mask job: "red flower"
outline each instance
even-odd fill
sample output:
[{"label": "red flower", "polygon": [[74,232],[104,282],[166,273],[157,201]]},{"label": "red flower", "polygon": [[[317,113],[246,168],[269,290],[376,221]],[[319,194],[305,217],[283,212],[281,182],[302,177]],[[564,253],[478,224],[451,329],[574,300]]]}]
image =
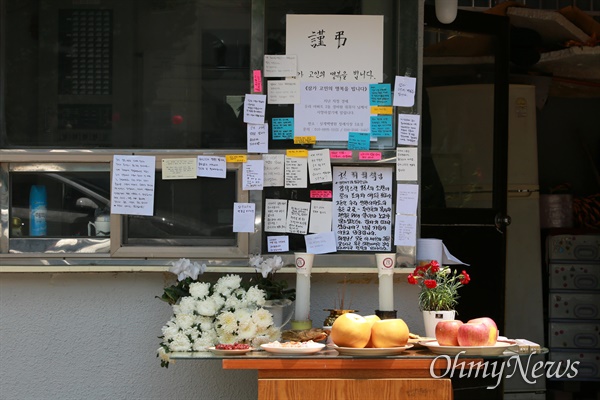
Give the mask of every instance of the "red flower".
[{"label": "red flower", "polygon": [[430,263],[431,267],[437,267],[439,270],[439,265],[438,261],[434,260],[433,259]]},{"label": "red flower", "polygon": [[469,275],[468,274],[464,269],[462,272],[462,276],[463,276],[460,281],[464,285],[468,284],[470,281],[471,280]]},{"label": "red flower", "polygon": [[437,286],[437,282],[435,280],[431,279],[428,279],[424,281],[425,286],[430,289],[432,289],[436,287]]},{"label": "red flower", "polygon": [[431,267],[431,272],[435,274],[436,273],[440,270],[439,264],[437,262],[433,261],[432,260]]},{"label": "red flower", "polygon": [[415,278],[412,273],[410,275],[409,273],[407,280],[408,278],[408,283],[411,284],[417,284],[417,280]]}]

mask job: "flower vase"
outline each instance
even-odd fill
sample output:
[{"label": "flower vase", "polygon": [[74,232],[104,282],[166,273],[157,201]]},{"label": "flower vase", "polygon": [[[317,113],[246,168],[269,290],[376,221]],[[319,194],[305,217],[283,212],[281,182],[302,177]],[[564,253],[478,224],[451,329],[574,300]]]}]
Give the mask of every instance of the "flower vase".
[{"label": "flower vase", "polygon": [[267,310],[272,314],[274,326],[281,329],[291,320],[294,310],[294,302],[289,299],[276,299],[274,300],[267,300],[263,306]]},{"label": "flower vase", "polygon": [[451,310],[449,311],[422,311],[424,320],[425,330],[426,337],[431,338],[435,338],[435,329],[438,322],[444,320],[455,320],[456,310]]}]

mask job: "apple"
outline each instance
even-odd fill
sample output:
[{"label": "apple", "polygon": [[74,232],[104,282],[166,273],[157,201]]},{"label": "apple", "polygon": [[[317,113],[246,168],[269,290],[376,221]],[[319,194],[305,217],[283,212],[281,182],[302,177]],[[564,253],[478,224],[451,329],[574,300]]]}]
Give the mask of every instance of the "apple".
[{"label": "apple", "polygon": [[409,336],[409,329],[406,323],[401,319],[386,319],[375,321],[371,328],[371,340],[374,348],[386,348],[406,346]]},{"label": "apple", "polygon": [[483,322],[468,322],[458,327],[457,338],[458,344],[461,346],[486,346],[490,337],[491,328]]},{"label": "apple", "polygon": [[[370,315],[365,316],[365,319],[371,323],[371,328],[375,322],[381,320],[380,317],[374,314]],[[371,348],[374,347],[372,341],[372,334],[371,337],[369,341],[365,347]]]},{"label": "apple", "polygon": [[458,332],[459,327],[463,325],[463,322],[460,320],[442,320],[437,323],[435,330],[435,336],[437,341],[439,345],[444,346],[459,346],[457,338]]},{"label": "apple", "polygon": [[332,340],[336,345],[341,347],[364,348],[367,344],[371,336],[371,327],[372,323],[361,315],[354,313],[345,313],[338,317],[334,322],[332,326],[330,336]]},{"label": "apple", "polygon": [[488,317],[479,317],[481,318],[477,318],[467,321],[467,323],[476,322],[481,322],[489,326],[490,327],[490,331],[489,338],[487,345],[492,346],[496,344],[499,335],[499,331],[496,324],[494,320]]}]

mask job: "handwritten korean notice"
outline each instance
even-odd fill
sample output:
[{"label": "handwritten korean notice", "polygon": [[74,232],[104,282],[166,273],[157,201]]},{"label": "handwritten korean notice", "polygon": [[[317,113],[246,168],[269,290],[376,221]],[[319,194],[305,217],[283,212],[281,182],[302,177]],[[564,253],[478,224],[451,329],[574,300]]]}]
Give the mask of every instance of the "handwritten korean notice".
[{"label": "handwritten korean notice", "polygon": [[297,59],[296,55],[264,55],[264,77],[296,77],[297,73]]},{"label": "handwritten korean notice", "polygon": [[272,118],[272,140],[290,140],[294,138],[294,122],[293,118]]},{"label": "handwritten korean notice", "polygon": [[333,167],[333,229],[337,236],[337,250],[365,251],[390,251],[392,239],[392,181],[393,169],[388,167]]},{"label": "handwritten korean notice", "polygon": [[285,235],[286,236],[267,236],[267,248],[269,253],[280,252],[285,252],[289,251],[289,236]]},{"label": "handwritten korean notice", "polygon": [[391,90],[390,84],[369,84],[370,98],[370,106],[388,106],[392,105],[392,101]]},{"label": "handwritten korean notice", "polygon": [[353,150],[370,150],[370,142],[371,136],[369,132],[348,132],[348,149]]},{"label": "handwritten korean notice", "polygon": [[290,200],[288,201],[287,222],[287,227],[286,229],[288,233],[299,234],[306,234],[308,229],[309,216],[310,208],[310,203],[300,201]]},{"label": "handwritten korean notice", "polygon": [[333,253],[337,251],[336,246],[335,233],[331,232],[325,232],[314,234],[306,235],[305,240],[306,248],[308,253],[316,254],[320,254]]},{"label": "handwritten korean notice", "polygon": [[279,232],[283,233],[286,232],[287,222],[287,213],[288,201],[279,199],[265,199],[265,226],[264,228],[265,232]]},{"label": "handwritten korean notice", "polygon": [[416,235],[417,215],[406,215],[396,214],[395,219],[394,245],[399,246],[408,246],[412,247],[416,246]]},{"label": "handwritten korean notice", "polygon": [[316,136],[317,141],[348,141],[348,132],[370,132],[369,85],[364,83],[313,83],[301,83],[301,103],[294,105],[294,123],[295,135],[302,136]]},{"label": "handwritten korean notice", "polygon": [[377,116],[370,116],[371,137],[392,137],[393,133],[392,115],[379,115]]},{"label": "handwritten korean notice", "polygon": [[254,70],[253,73],[253,91],[256,93],[262,93],[262,82],[261,71],[259,70]]},{"label": "handwritten korean notice", "polygon": [[234,202],[233,227],[233,232],[254,232],[255,214],[255,203],[240,203]]},{"label": "handwritten korean notice", "polygon": [[197,176],[201,177],[222,178],[226,178],[227,169],[226,168],[226,158],[219,156],[197,156]]},{"label": "handwritten korean notice", "polygon": [[244,101],[244,108],[243,121],[246,123],[259,124],[263,124],[265,115],[266,103],[266,95],[258,94],[246,94]]},{"label": "handwritten korean notice", "polygon": [[396,76],[395,81],[394,91],[393,106],[411,107],[415,104],[416,82],[416,78],[410,77],[400,76]]},{"label": "handwritten korean notice", "polygon": [[285,156],[285,178],[284,176],[285,185],[284,183],[285,188],[306,188],[308,183],[307,174],[307,165],[308,159],[299,157],[291,157]]},{"label": "handwritten korean notice", "polygon": [[196,179],[197,176],[196,171],[196,158],[172,158],[166,159],[162,159],[162,180],[189,179]]},{"label": "handwritten korean notice", "polygon": [[243,177],[242,190],[263,190],[264,168],[264,164],[263,160],[248,160],[243,166]]},{"label": "handwritten korean notice", "polygon": [[329,201],[312,200],[311,202],[309,232],[312,233],[318,233],[330,231],[332,230],[332,208],[333,202]]},{"label": "handwritten korean notice", "polygon": [[247,124],[247,151],[250,153],[268,153],[268,124]]},{"label": "handwritten korean notice", "polygon": [[318,150],[312,150],[308,151],[308,164],[309,178],[311,183],[319,183],[332,182],[332,176],[331,167],[330,154],[328,149],[322,149]]},{"label": "handwritten korean notice", "polygon": [[410,145],[417,146],[419,138],[420,115],[416,114],[398,114],[398,144],[403,145]]},{"label": "handwritten korean notice", "polygon": [[415,184],[397,184],[396,207],[396,213],[401,214],[412,215],[416,215],[417,211],[418,200],[419,190],[419,185]]},{"label": "handwritten korean notice", "polygon": [[264,163],[264,178],[263,187],[284,187],[284,173],[285,155],[281,154],[263,154],[262,156]]},{"label": "handwritten korean notice", "polygon": [[286,80],[270,80],[267,85],[268,91],[268,104],[296,104],[300,103],[300,87],[298,79],[288,79]]},{"label": "handwritten korean notice", "polygon": [[114,155],[112,169],[111,200],[111,214],[117,214],[138,215],[153,216],[155,181],[155,156],[128,156]]},{"label": "handwritten korean notice", "polygon": [[383,81],[383,15],[314,15],[286,14],[286,54],[297,56],[297,77],[303,81],[319,81],[360,82],[379,83]]},{"label": "handwritten korean notice", "polygon": [[418,171],[417,167],[418,155],[418,147],[410,147],[406,148],[396,148],[396,179],[399,181],[414,181],[418,180]]}]

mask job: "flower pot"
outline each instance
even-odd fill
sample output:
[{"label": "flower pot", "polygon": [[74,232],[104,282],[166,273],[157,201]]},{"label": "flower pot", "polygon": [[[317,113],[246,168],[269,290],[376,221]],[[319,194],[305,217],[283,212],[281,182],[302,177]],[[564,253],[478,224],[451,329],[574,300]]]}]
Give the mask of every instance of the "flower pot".
[{"label": "flower pot", "polygon": [[263,308],[267,309],[273,316],[274,326],[280,329],[284,326],[291,320],[294,310],[294,302],[289,299],[278,299],[276,300],[267,300],[263,306]]},{"label": "flower pot", "polygon": [[450,311],[422,311],[423,315],[424,322],[425,328],[425,333],[426,337],[435,338],[435,328],[438,322],[444,320],[454,320],[456,313],[455,309]]}]

